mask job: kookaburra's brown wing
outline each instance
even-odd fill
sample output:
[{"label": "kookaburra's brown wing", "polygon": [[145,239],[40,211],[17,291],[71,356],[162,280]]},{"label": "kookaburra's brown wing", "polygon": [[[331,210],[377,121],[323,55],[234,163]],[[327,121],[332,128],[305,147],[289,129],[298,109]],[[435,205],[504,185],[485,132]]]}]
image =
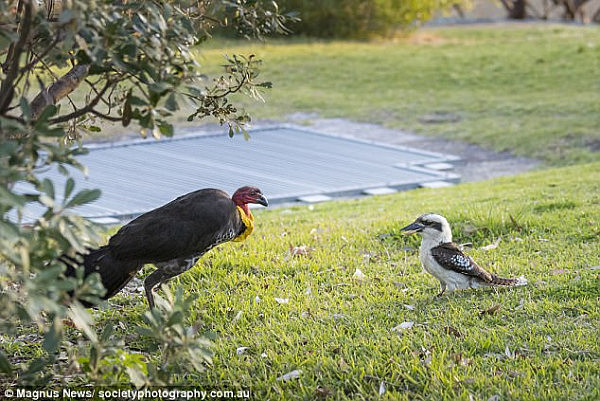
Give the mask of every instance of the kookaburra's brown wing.
[{"label": "kookaburra's brown wing", "polygon": [[464,254],[456,244],[452,242],[443,243],[438,246],[431,249],[431,253],[433,257],[439,265],[449,270],[466,275],[476,277],[485,282],[489,283],[493,282],[493,275],[489,273],[482,268],[470,257]]}]

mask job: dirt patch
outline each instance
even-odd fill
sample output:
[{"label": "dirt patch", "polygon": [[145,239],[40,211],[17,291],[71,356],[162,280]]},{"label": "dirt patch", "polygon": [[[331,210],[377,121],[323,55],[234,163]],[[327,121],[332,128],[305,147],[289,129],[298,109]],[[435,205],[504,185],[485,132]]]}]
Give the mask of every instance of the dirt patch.
[{"label": "dirt patch", "polygon": [[444,44],[449,41],[441,36],[440,36],[430,32],[416,32],[408,37],[408,42],[412,44],[421,45],[437,45]]}]

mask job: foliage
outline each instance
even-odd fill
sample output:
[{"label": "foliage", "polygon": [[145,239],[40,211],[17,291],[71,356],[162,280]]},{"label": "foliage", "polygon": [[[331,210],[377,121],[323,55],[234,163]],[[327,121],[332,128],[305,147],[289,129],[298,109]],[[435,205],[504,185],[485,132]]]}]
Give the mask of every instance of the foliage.
[{"label": "foliage", "polygon": [[[206,364],[211,364],[210,336],[197,334],[197,327],[187,326],[186,318],[195,296],[184,297],[181,287],[174,296],[166,289],[167,298],[156,297],[157,307],[144,313],[142,317],[143,324],[131,325],[138,331],[128,336],[130,341],[134,340],[146,344],[146,353],[132,352],[125,345],[121,336],[115,336],[115,327],[113,323],[106,324],[100,336],[95,335],[91,321],[84,321],[88,316],[81,307],[72,308],[70,315],[85,334],[88,341],[80,341],[80,356],[77,361],[87,375],[86,380],[90,380],[97,385],[115,385],[132,384],[138,388],[174,385],[178,377],[184,376],[191,370],[203,372]],[[148,357],[148,354],[153,355],[158,354],[157,358]]]},{"label": "foliage", "polygon": [[447,9],[457,4],[468,4],[470,1],[440,0],[327,0],[316,2],[309,0],[281,0],[280,5],[289,9],[298,11],[300,15],[300,21],[289,26],[296,33],[308,36],[326,38],[334,37],[341,38],[363,38],[375,36],[389,36],[401,29],[405,29],[430,19],[435,12]]},{"label": "foliage", "polygon": [[[97,277],[63,279],[64,266],[58,259],[63,252],[73,256],[98,242],[97,227],[76,215],[77,207],[99,198],[99,190],[75,191],[76,182],[67,177],[63,188],[39,175],[48,168],[56,168],[68,177],[67,165],[84,169],[75,158],[86,149],[71,144],[85,132],[98,132],[96,122],[104,120],[127,126],[132,123],[140,127],[143,134],[172,136],[173,130],[169,118],[183,100],[195,108],[190,118],[212,117],[229,125],[231,133],[242,130],[249,117],[228,101],[232,93],[244,93],[260,99],[259,89],[270,85],[257,81],[258,61],[254,56],[232,56],[226,59],[223,72],[209,83],[190,53],[192,48],[208,39],[211,26],[224,22],[213,17],[212,12],[225,18],[231,13],[235,14],[234,23],[253,36],[280,30],[285,19],[274,10],[268,13],[256,2],[236,1],[60,1],[12,0],[0,2],[0,60],[1,64],[0,105],[0,282],[0,323],[3,335],[0,353],[0,372],[8,380],[31,384],[44,382],[48,374],[47,366],[55,364],[64,348],[65,319],[70,318],[87,339],[89,353],[86,364],[90,377],[98,377],[104,355],[115,350],[104,346],[112,332],[98,337],[90,327],[88,314],[74,299],[97,299],[103,289]],[[161,334],[163,341],[179,341],[180,348],[166,356],[163,362],[170,366],[172,358],[187,349],[197,369],[206,341],[183,328],[181,310],[190,302],[176,299],[172,310],[166,307],[154,312],[150,325],[168,319],[171,332]],[[41,335],[41,346],[19,362],[6,351],[23,330],[32,330]],[[162,382],[168,382],[170,377],[158,368]],[[67,357],[76,366],[77,352]],[[70,96],[76,91],[84,92],[85,96]]]}]

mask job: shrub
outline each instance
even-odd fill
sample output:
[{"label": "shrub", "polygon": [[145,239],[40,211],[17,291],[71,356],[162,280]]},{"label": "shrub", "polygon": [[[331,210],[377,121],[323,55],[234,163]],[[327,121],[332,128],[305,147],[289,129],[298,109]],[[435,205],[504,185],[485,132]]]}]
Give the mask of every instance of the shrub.
[{"label": "shrub", "polygon": [[375,36],[388,36],[400,30],[405,30],[431,18],[434,13],[466,1],[434,0],[325,0],[317,2],[310,0],[283,0],[279,2],[281,9],[298,11],[301,20],[289,26],[295,33],[315,37],[329,38],[333,37],[342,38],[365,38]]}]

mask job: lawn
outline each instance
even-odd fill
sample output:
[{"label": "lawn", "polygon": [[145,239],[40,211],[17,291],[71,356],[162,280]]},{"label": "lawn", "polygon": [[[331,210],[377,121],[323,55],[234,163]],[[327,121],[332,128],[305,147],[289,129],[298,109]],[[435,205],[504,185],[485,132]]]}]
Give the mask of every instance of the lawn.
[{"label": "lawn", "polygon": [[[209,252],[194,269],[171,282],[171,288],[184,288],[186,292],[200,294],[189,314],[190,324],[216,335],[213,365],[204,373],[191,373],[180,382],[206,389],[250,390],[255,399],[376,399],[381,391],[384,399],[476,399],[563,400],[600,398],[600,346],[597,339],[600,320],[600,163],[546,170],[487,182],[473,183],[442,189],[422,189],[385,196],[255,212],[258,227],[247,242],[240,244],[225,244]],[[472,243],[469,253],[484,267],[502,276],[526,276],[530,283],[527,287],[464,291],[437,298],[438,282],[421,270],[417,256],[418,238],[399,236],[399,229],[423,212],[438,211],[450,220],[457,243]],[[118,295],[112,302],[124,305],[96,313],[99,328],[112,321],[123,331],[148,308],[141,295]],[[148,345],[132,332],[128,334],[130,345],[143,351]],[[300,377],[285,381],[278,378],[297,369]],[[497,248],[481,250],[500,238]],[[358,268],[365,275],[361,280],[354,277]]]},{"label": "lawn", "polygon": [[[223,52],[255,53],[265,61],[262,77],[275,85],[261,105],[247,103],[253,117],[285,120],[288,113],[300,112],[372,122],[429,135],[469,141],[494,149],[539,158],[554,167],[522,175],[440,189],[421,189],[392,195],[255,212],[257,228],[247,242],[221,245],[206,255],[195,268],[172,281],[168,287],[199,295],[188,315],[189,324],[215,336],[213,364],[204,372],[193,372],[178,378],[178,384],[218,390],[250,390],[255,399],[372,399],[545,400],[600,399],[600,165],[600,29],[596,27],[513,25],[424,29],[407,38],[370,42],[274,41],[264,44],[217,41],[199,55],[199,61],[214,66]],[[470,244],[468,253],[493,273],[507,277],[526,276],[530,284],[525,287],[464,291],[437,298],[438,282],[420,269],[417,255],[418,237],[402,237],[398,230],[425,211],[444,214],[451,223],[456,242]],[[122,293],[109,302],[113,306],[93,312],[98,332],[110,322],[127,342],[121,355],[140,361],[158,357],[153,343],[132,329],[148,308],[141,294]],[[16,364],[43,354],[37,329],[26,328],[20,339],[5,346]],[[56,364],[54,381],[70,384],[86,384],[84,359],[67,367]],[[68,329],[68,341],[60,351],[65,354],[84,337],[75,329]],[[298,376],[285,381],[282,377],[293,371]],[[126,376],[109,381],[129,382]],[[125,362],[109,360],[105,365]]]},{"label": "lawn", "polygon": [[273,89],[266,92],[264,104],[244,103],[253,117],[285,120],[287,114],[299,112],[316,113],[323,117],[338,117],[381,124],[401,130],[411,130],[422,134],[467,141],[500,151],[508,150],[520,155],[538,158],[553,166],[600,160],[600,27],[532,24],[487,25],[421,29],[408,37],[370,42],[293,40],[289,41],[270,40],[265,44],[216,40],[210,43],[211,49],[200,51],[198,60],[209,68],[219,63],[225,53],[255,54],[264,61],[261,78],[274,82]]}]

